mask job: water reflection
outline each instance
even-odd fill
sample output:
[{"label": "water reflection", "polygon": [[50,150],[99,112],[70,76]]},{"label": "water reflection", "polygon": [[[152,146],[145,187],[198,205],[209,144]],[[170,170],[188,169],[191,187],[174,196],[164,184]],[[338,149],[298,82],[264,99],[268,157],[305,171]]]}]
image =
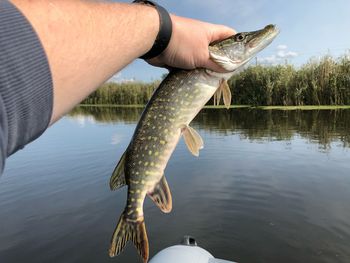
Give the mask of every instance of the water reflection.
[{"label": "water reflection", "polygon": [[[218,257],[244,263],[278,262],[289,263],[348,263],[350,256],[350,209],[349,205],[350,195],[350,159],[348,127],[350,111],[305,111],[215,110],[209,109],[201,112],[193,122],[206,143],[198,158],[192,157],[181,139],[167,166],[165,173],[172,192],[174,206],[171,214],[164,214],[147,198],[144,207],[151,256],[165,247],[176,244],[184,234],[195,235],[200,245]],[[0,263],[27,262],[61,262],[68,263],[85,262],[114,263],[140,262],[136,251],[130,243],[121,255],[111,260],[107,252],[111,234],[126,202],[126,188],[111,192],[108,184],[111,173],[129,142],[142,108],[102,108],[77,108],[67,117],[63,118],[36,141],[8,159],[4,175],[0,180]]]},{"label": "water reflection", "polygon": [[[210,132],[222,134],[228,134],[239,133],[245,139],[261,141],[272,140],[292,140],[296,135],[313,143],[318,143],[321,149],[326,150],[330,148],[332,142],[339,142],[342,147],[348,148],[350,144],[350,110],[320,110],[298,111],[265,110],[247,109],[232,109],[228,111],[221,109],[203,109],[194,120],[192,125],[197,126]],[[95,121],[105,123],[133,123],[137,122],[142,112],[143,108],[82,107],[78,107],[69,114],[81,122],[81,116],[92,117]]]}]

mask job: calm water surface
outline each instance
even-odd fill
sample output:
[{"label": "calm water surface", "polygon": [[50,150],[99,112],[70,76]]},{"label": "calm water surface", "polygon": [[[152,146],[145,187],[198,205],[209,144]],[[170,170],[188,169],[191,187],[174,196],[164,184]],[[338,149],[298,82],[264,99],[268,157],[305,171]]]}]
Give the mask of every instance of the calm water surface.
[{"label": "calm water surface", "polygon": [[[163,248],[175,244],[186,234],[195,236],[199,244],[217,257],[245,263],[280,262],[318,262],[350,262],[350,110],[326,111],[303,111],[211,110],[201,111],[192,124],[203,137],[205,144],[199,158],[191,156],[181,139],[166,169],[166,175],[173,194],[173,212],[165,215],[148,199],[145,204],[145,219],[149,236],[151,256]],[[25,262],[140,262],[135,249],[129,244],[124,252],[116,258],[110,260],[107,254],[110,237],[126,201],[126,188],[112,193],[108,184],[111,173],[130,140],[141,110],[116,108],[80,108],[50,128],[45,135],[10,158],[0,182],[0,263]]]}]

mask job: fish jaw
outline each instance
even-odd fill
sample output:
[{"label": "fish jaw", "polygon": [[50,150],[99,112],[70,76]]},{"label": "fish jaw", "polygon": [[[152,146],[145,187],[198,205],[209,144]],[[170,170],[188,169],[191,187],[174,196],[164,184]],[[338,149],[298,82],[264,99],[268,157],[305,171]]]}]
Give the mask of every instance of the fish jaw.
[{"label": "fish jaw", "polygon": [[267,25],[266,27],[260,30],[249,32],[244,32],[238,33],[228,38],[221,41],[217,41],[211,44],[209,48],[210,58],[217,64],[227,71],[232,73],[239,68],[245,64],[259,52],[271,43],[278,34],[280,30],[274,25]]}]

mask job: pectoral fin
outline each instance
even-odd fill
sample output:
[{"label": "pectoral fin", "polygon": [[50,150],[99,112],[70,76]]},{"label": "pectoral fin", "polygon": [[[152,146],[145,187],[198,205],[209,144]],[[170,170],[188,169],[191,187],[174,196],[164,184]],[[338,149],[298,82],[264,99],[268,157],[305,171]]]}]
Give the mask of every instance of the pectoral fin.
[{"label": "pectoral fin", "polygon": [[199,156],[199,150],[202,149],[204,144],[202,139],[201,137],[194,129],[187,125],[183,125],[185,126],[182,129],[182,133],[186,144],[189,150],[193,155],[198,156]]},{"label": "pectoral fin", "polygon": [[223,98],[225,107],[228,109],[230,108],[232,96],[231,93],[229,86],[226,80],[224,79],[222,79],[219,90],[221,90],[223,94]]},{"label": "pectoral fin", "polygon": [[160,209],[161,211],[165,213],[169,213],[172,209],[172,198],[170,190],[168,184],[164,175],[163,176],[152,192],[148,193],[148,195],[155,203]]},{"label": "pectoral fin", "polygon": [[124,170],[125,156],[125,154],[126,156],[125,151],[118,163],[114,170],[112,175],[110,179],[110,188],[111,190],[115,190],[125,185],[126,185]]}]

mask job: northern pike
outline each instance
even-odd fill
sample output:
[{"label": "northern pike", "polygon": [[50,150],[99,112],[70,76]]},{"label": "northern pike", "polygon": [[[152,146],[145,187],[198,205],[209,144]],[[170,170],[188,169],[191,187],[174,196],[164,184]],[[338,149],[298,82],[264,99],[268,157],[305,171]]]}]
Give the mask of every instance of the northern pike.
[{"label": "northern pike", "polygon": [[238,33],[226,39],[212,43],[209,47],[210,58],[228,72],[226,73],[218,73],[207,69],[177,70],[170,72],[155,91],[144,110],[138,123],[131,141],[116,167],[110,179],[110,189],[114,190],[126,185],[128,186],[127,197],[127,203],[113,234],[109,251],[111,257],[119,254],[123,249],[127,241],[132,240],[144,262],[148,262],[149,254],[149,245],[144,221],[143,206],[144,200],[147,194],[163,212],[168,213],[172,210],[172,199],[168,184],[164,175],[165,167],[181,136],[183,136],[188,149],[193,155],[198,156],[200,150],[203,146],[203,141],[199,134],[188,125],[215,93],[215,102],[220,102],[222,95],[225,106],[229,109],[231,101],[231,94],[227,81],[233,74],[235,70],[243,65],[269,44],[278,35],[278,29],[273,25],[269,25],[258,31]]}]

